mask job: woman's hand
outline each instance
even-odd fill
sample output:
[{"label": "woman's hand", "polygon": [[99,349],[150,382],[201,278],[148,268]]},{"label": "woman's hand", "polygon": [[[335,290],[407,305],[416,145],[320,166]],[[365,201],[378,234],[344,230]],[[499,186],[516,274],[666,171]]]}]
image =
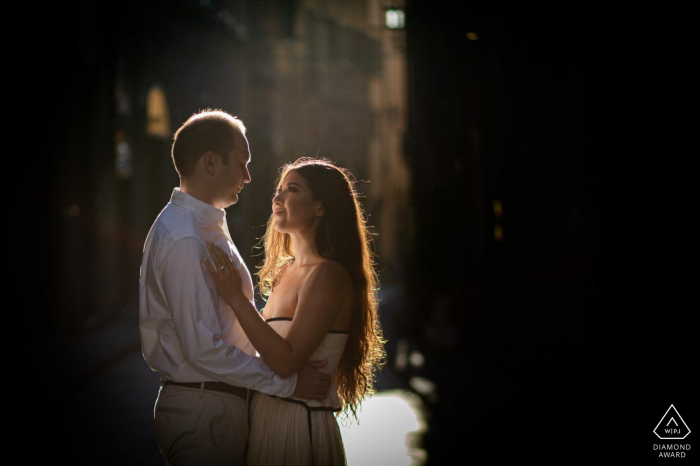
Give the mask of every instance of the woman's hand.
[{"label": "woman's hand", "polygon": [[247,301],[243,293],[242,286],[242,280],[239,272],[227,254],[220,248],[212,243],[207,242],[207,246],[216,268],[212,268],[206,258],[202,259],[208,270],[220,295],[229,305],[233,307],[236,300],[242,298]]}]

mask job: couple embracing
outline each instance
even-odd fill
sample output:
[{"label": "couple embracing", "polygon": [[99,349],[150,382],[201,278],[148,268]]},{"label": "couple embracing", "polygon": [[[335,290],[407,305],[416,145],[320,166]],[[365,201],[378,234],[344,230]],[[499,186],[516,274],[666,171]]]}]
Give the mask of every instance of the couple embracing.
[{"label": "couple embracing", "polygon": [[282,167],[264,239],[265,259],[259,274],[260,293],[268,300],[262,313],[256,311],[252,278],[230,236],[224,209],[236,203],[243,186],[251,180],[248,165],[252,160],[242,121],[222,111],[204,111],[189,118],[175,134],[171,154],[181,182],[149,231],[144,248],[140,284],[140,330],[144,359],[154,371],[162,372],[161,385],[155,407],[156,440],[167,465],[327,465],[346,464],[336,413],[354,414],[363,397],[373,391],[373,374],[385,353],[377,313],[377,282],[364,215],[348,172],[326,161],[304,158]]}]

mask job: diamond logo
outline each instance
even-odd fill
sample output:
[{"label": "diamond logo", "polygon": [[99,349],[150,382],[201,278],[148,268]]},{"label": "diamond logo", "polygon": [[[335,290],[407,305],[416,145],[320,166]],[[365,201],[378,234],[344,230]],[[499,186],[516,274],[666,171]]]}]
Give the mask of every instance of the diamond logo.
[{"label": "diamond logo", "polygon": [[676,409],[672,404],[666,412],[654,430],[654,432],[659,439],[670,440],[677,440],[684,439],[690,432],[690,430]]}]

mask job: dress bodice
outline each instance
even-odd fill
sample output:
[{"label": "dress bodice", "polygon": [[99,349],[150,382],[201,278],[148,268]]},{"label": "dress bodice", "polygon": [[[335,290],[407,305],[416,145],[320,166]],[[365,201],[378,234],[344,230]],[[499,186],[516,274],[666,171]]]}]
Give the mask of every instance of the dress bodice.
[{"label": "dress bodice", "polygon": [[[331,375],[331,384],[329,388],[327,396],[322,401],[308,400],[292,397],[290,399],[302,401],[310,408],[333,408],[339,410],[341,406],[337,393],[337,389],[335,383],[335,375],[349,335],[348,332],[330,331],[323,339],[319,345],[309,358],[309,361],[313,361],[327,359],[327,364],[323,367],[317,370]],[[292,318],[272,318],[267,320],[270,326],[279,334],[283,337],[286,337],[291,326]]]}]

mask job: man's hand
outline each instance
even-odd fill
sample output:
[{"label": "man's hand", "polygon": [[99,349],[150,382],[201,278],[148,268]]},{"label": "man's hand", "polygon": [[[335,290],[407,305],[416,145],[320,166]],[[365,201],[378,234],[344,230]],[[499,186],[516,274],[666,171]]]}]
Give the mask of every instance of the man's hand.
[{"label": "man's hand", "polygon": [[319,361],[308,361],[298,372],[297,382],[295,390],[292,396],[303,399],[312,399],[317,401],[321,401],[325,398],[329,388],[331,380],[331,375],[315,370],[328,364],[326,359]]}]

